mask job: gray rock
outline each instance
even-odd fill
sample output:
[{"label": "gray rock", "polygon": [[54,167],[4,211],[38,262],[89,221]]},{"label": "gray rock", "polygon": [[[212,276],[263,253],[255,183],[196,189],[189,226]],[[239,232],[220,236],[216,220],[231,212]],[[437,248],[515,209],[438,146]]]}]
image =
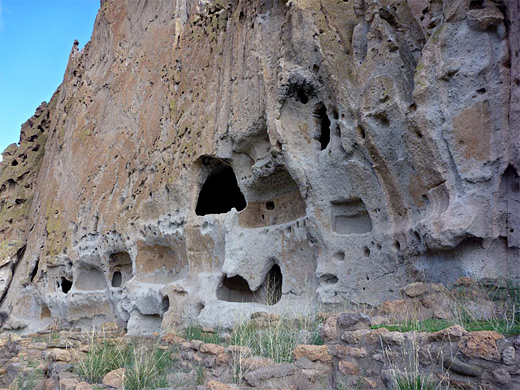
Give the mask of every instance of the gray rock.
[{"label": "gray rock", "polygon": [[450,357],[444,358],[443,364],[445,368],[450,370],[461,375],[473,377],[479,377],[482,373],[482,369],[478,367],[463,362],[457,359],[453,359]]},{"label": "gray rock", "polygon": [[337,324],[338,328],[349,331],[362,329],[366,329],[370,327],[371,323],[370,317],[368,315],[361,313],[343,313],[338,316]]},{"label": "gray rock", "polygon": [[259,385],[263,382],[272,379],[276,379],[285,378],[290,376],[294,374],[296,369],[293,364],[279,364],[271,366],[263,367],[251,372],[245,374],[244,378],[249,385],[254,387]]},{"label": "gray rock", "polygon": [[511,379],[511,375],[506,369],[500,368],[493,371],[492,374],[497,383],[504,385],[510,382]]},{"label": "gray rock", "polygon": [[506,365],[511,365],[515,364],[516,357],[515,348],[512,346],[508,346],[510,347],[506,347],[502,353],[502,357],[503,361]]}]

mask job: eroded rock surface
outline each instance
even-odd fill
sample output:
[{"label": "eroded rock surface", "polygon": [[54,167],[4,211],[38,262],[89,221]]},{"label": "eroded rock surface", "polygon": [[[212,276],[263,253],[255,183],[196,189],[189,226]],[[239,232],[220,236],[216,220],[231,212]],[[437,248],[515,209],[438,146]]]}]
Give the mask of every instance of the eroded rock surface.
[{"label": "eroded rock surface", "polygon": [[226,326],[251,313],[271,310],[297,311],[315,299],[324,304],[354,303],[372,305],[400,296],[399,287],[412,282],[451,283],[460,277],[518,280],[520,270],[519,129],[519,11],[516,2],[471,1],[301,0],[116,1],[102,0],[91,41],[80,52],[74,44],[63,82],[48,106],[43,105],[23,129],[20,147],[9,146],[0,167],[1,206],[0,213],[0,299],[8,329],[30,332],[45,328],[50,322],[87,327],[114,320],[134,334],[152,334],[191,319],[210,326]]}]

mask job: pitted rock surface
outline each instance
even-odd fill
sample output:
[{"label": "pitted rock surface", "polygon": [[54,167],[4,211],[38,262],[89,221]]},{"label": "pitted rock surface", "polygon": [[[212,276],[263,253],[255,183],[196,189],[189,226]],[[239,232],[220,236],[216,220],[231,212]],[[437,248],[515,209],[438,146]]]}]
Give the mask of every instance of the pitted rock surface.
[{"label": "pitted rock surface", "polygon": [[[55,325],[87,328],[114,321],[133,335],[152,335],[190,321],[213,327],[229,327],[239,319],[258,312],[299,313],[314,300],[326,305],[358,304],[371,306],[400,297],[399,287],[418,281],[449,284],[462,277],[518,280],[520,269],[519,133],[520,105],[518,82],[520,75],[518,4],[514,2],[471,1],[303,0],[159,0],[146,2],[102,0],[91,39],[81,51],[74,43],[63,81],[49,103],[43,104],[22,128],[20,146],[9,145],[0,166],[0,327],[27,334]],[[404,292],[428,308],[435,304],[417,283]]]}]

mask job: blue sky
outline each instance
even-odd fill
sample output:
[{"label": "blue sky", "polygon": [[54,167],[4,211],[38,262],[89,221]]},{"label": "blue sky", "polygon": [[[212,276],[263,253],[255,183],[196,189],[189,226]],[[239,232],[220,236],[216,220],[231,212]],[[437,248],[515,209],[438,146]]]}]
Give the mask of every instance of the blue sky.
[{"label": "blue sky", "polygon": [[34,114],[35,110],[42,101],[48,101],[62,80],[74,39],[79,39],[81,49],[90,39],[96,15],[100,4],[100,0],[0,0],[0,153],[11,143],[18,142],[21,125]]}]

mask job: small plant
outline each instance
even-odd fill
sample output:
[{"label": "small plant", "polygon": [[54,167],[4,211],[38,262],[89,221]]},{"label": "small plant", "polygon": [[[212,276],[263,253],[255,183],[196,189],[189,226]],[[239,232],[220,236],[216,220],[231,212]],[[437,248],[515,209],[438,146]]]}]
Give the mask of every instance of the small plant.
[{"label": "small plant", "polygon": [[204,332],[201,327],[194,323],[190,323],[185,329],[183,335],[184,338],[189,341],[194,340],[199,340],[205,342],[203,343],[221,344],[218,334],[218,332],[212,333]]},{"label": "small plant", "polygon": [[198,364],[194,366],[195,374],[195,383],[197,386],[202,385],[204,384],[205,380],[205,373],[204,366]]},{"label": "small plant", "polygon": [[130,390],[139,390],[147,388],[153,388],[168,387],[168,383],[166,376],[168,369],[171,365],[171,354],[166,351],[161,350],[156,344],[150,349],[144,346],[133,348],[130,361],[127,364],[124,379],[124,388]]},{"label": "small plant", "polygon": [[[393,388],[397,390],[435,390],[443,388],[445,380],[444,373],[437,385],[434,381],[435,377],[433,371],[439,360],[443,360],[442,352],[439,352],[436,356],[432,356],[429,350],[423,351],[428,355],[428,359],[431,363],[429,372],[421,372],[420,357],[421,348],[419,345],[417,337],[419,332],[416,328],[408,346],[404,345],[399,352],[392,351],[390,347],[383,345],[383,341],[381,341],[382,347],[386,358],[390,365],[390,369],[393,375]],[[447,384],[445,387],[448,388]]]},{"label": "small plant", "polygon": [[[493,330],[505,334],[520,334],[520,288],[512,281],[505,281],[502,286],[497,286],[492,283],[487,285],[479,281],[470,286],[463,286],[452,292],[446,291],[447,297],[451,304],[451,309],[453,318],[453,322],[462,325],[467,331],[486,330]],[[472,304],[479,301],[479,305]]]},{"label": "small plant", "polygon": [[249,347],[254,355],[261,356],[273,359],[276,363],[288,362],[292,362],[293,358],[292,353],[295,347],[299,344],[321,344],[323,343],[319,334],[320,323],[315,316],[305,316],[298,318],[280,317],[275,319],[269,318],[266,320],[264,326],[259,326],[256,322],[249,320],[240,322],[233,330],[230,344]]},{"label": "small plant", "polygon": [[12,386],[12,390],[32,390],[36,387],[38,380],[43,378],[43,371],[40,369],[33,369],[28,372],[22,372],[14,381]]},{"label": "small plant", "polygon": [[[90,342],[90,349],[84,357],[79,358],[75,368],[78,375],[79,375],[87,381],[91,383],[99,383],[106,374],[111,371],[124,366],[127,359],[128,352],[128,348],[126,344],[107,339],[103,336],[99,337],[93,331]],[[77,354],[75,350],[72,351]]]},{"label": "small plant", "polygon": [[427,379],[420,376],[416,376],[406,377],[408,376],[400,377],[399,376],[395,378],[396,384],[396,390],[435,390],[436,386],[431,382]]}]

